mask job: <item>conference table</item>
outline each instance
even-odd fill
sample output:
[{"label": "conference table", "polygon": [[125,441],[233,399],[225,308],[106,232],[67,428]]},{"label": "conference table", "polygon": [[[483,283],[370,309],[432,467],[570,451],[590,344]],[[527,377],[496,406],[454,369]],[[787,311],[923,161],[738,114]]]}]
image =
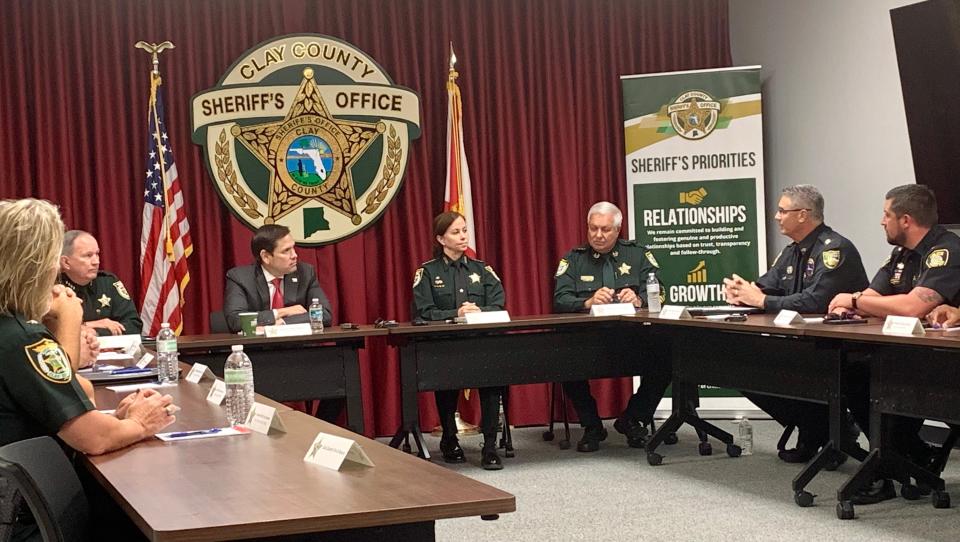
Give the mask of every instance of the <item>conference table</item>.
[{"label": "conference table", "polygon": [[346,403],[347,426],[356,433],[364,434],[364,425],[358,351],[365,346],[366,337],[385,336],[388,330],[361,325],[358,329],[344,330],[334,327],[328,328],[323,334],[268,338],[264,336],[245,337],[233,334],[189,335],[178,338],[178,347],[183,361],[207,365],[219,377],[223,377],[223,367],[232,345],[241,344],[253,363],[256,391],[276,401],[292,401],[322,399],[344,399]]},{"label": "conference table", "polygon": [[649,362],[655,359],[653,345],[661,342],[635,323],[625,321],[619,316],[595,317],[569,314],[514,318],[510,322],[477,324],[453,324],[441,322],[420,326],[405,323],[389,330],[388,343],[399,348],[402,423],[389,445],[397,447],[411,434],[421,457],[430,458],[420,430],[417,393],[428,391],[643,375]]},{"label": "conference table", "polygon": [[[490,516],[515,511],[514,496],[287,407],[258,394],[257,401],[277,408],[287,432],[256,433],[167,443],[153,438],[106,455],[85,457],[84,464],[150,541],[253,539],[280,537],[285,540],[433,540],[435,520],[468,516]],[[226,426],[224,407],[205,401],[211,383],[194,384],[181,380],[177,386],[163,389],[182,408],[174,425],[164,431],[187,431]],[[347,462],[339,472],[304,462],[303,457],[319,431],[357,441],[376,466],[370,468]],[[98,408],[111,408],[125,395],[97,386],[96,395]]]}]

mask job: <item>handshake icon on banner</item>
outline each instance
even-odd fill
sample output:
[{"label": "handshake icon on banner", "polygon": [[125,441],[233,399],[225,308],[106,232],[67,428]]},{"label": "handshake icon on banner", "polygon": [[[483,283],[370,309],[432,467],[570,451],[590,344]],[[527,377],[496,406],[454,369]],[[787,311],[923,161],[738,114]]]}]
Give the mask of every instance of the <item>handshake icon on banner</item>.
[{"label": "handshake icon on banner", "polygon": [[699,205],[707,195],[707,191],[702,186],[696,190],[685,192],[681,192],[679,195],[679,200],[681,204],[686,203],[692,205]]}]

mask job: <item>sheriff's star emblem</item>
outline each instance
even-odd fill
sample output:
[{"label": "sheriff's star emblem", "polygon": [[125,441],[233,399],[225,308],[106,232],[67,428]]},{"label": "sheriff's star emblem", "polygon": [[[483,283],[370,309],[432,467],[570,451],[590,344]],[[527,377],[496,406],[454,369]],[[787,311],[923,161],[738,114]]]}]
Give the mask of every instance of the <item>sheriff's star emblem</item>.
[{"label": "sheriff's star emblem", "polygon": [[339,120],[331,116],[313,80],[313,70],[307,67],[303,72],[303,80],[285,118],[280,121],[244,126],[234,126],[230,131],[247,149],[269,169],[271,178],[268,200],[268,215],[263,222],[271,224],[312,200],[318,200],[328,207],[348,217],[355,226],[363,222],[357,210],[351,167],[363,154],[380,133],[384,132],[386,127],[383,122],[373,123]]},{"label": "sheriff's star emblem", "polygon": [[623,276],[630,274],[631,266],[625,262],[623,262],[618,269],[622,277]]},{"label": "sheriff's star emblem", "polygon": [[479,283],[480,281],[480,276],[476,273],[472,273],[474,274],[469,275],[469,277],[472,283]]},{"label": "sheriff's star emblem", "polygon": [[111,302],[111,298],[103,294],[98,300],[99,303],[101,308],[105,308],[109,306]]}]

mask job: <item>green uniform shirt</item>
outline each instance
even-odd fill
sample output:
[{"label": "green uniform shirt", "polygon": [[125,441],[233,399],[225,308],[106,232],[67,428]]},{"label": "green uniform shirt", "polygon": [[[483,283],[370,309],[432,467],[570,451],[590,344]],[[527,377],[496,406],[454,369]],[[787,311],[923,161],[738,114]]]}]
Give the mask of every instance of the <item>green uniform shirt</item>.
[{"label": "green uniform shirt", "polygon": [[473,260],[465,255],[453,262],[446,255],[424,263],[416,271],[413,284],[413,292],[415,316],[430,321],[444,320],[456,317],[460,305],[465,301],[473,302],[483,311],[503,310],[505,302],[505,295],[500,279],[491,267],[479,260]]},{"label": "green uniform shirt", "polygon": [[[128,292],[119,278],[110,273],[99,271],[96,278],[85,286],[80,286],[71,281],[65,274],[60,274],[60,282],[74,290],[79,298],[83,301],[83,321],[87,322],[107,318],[121,323],[125,328],[124,334],[138,334],[142,332],[143,325],[138,312]],[[102,336],[111,334],[106,328],[95,328],[98,334]]]},{"label": "green uniform shirt", "polygon": [[73,375],[69,358],[46,327],[33,321],[28,321],[19,315],[2,315],[0,319],[0,445],[40,436],[54,436],[66,422],[94,408]]},{"label": "green uniform shirt", "polygon": [[605,254],[600,254],[587,245],[575,248],[566,254],[560,261],[555,275],[554,310],[562,313],[581,312],[586,310],[585,303],[600,287],[608,287],[618,292],[625,288],[631,288],[643,301],[643,306],[647,306],[646,283],[649,273],[657,273],[658,265],[651,252],[645,247],[632,240],[618,239],[611,251]]}]

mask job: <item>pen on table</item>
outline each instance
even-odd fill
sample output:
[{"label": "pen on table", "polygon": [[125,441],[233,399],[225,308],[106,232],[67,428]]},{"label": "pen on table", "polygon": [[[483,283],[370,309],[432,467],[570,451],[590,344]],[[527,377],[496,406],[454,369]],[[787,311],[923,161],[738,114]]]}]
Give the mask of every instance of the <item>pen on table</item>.
[{"label": "pen on table", "polygon": [[180,438],[192,436],[211,434],[215,434],[220,432],[222,428],[214,428],[210,429],[171,433],[167,437],[174,438]]},{"label": "pen on table", "polygon": [[132,374],[152,371],[152,369],[135,367],[126,367],[126,368],[111,370],[109,374],[113,375],[128,374]]}]

